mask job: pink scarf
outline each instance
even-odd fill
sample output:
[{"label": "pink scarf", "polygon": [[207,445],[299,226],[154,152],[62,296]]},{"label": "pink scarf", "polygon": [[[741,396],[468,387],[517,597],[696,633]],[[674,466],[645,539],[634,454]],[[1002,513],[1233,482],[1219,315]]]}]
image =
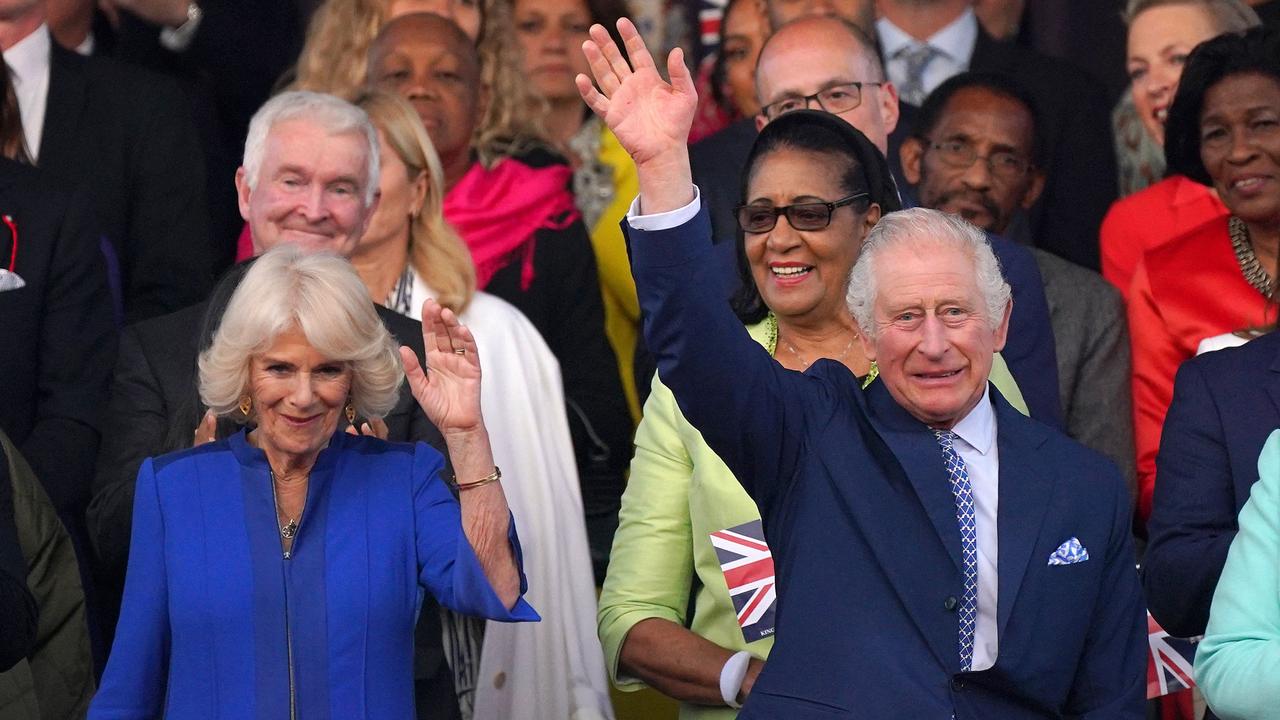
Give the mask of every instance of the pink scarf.
[{"label": "pink scarf", "polygon": [[536,231],[543,229],[563,230],[580,216],[568,185],[573,171],[566,165],[558,164],[536,169],[516,159],[506,158],[489,170],[476,162],[444,198],[443,215],[467,244],[476,268],[478,288],[484,289],[495,274],[519,255],[521,262],[521,290],[527,290],[534,278],[533,261]]}]

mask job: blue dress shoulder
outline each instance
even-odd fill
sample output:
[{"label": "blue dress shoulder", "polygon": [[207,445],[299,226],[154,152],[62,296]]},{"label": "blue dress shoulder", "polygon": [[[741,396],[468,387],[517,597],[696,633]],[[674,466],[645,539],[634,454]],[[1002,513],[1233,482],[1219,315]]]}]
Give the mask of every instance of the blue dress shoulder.
[{"label": "blue dress shoulder", "polygon": [[[502,621],[535,621],[539,617],[523,598],[509,611],[495,595],[461,527],[460,507],[440,475],[444,458],[428,445],[393,444],[338,432],[320,454],[310,476],[307,500],[290,556],[283,556],[267,459],[241,432],[223,441],[145,461],[138,476],[124,601],[110,660],[88,717],[101,720],[121,718],[414,718],[413,629],[423,588],[454,611]],[[509,537],[519,565],[522,561],[513,520]],[[521,570],[521,595],[527,587]]]}]

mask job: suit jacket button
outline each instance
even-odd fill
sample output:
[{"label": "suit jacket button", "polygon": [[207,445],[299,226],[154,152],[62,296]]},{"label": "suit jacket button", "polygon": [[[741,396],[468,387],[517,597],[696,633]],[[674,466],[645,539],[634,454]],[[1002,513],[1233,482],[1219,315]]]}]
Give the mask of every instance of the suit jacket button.
[{"label": "suit jacket button", "polygon": [[944,609],[948,611],[953,611],[957,608],[958,604],[958,600],[956,596],[950,596],[945,599],[943,605]]},{"label": "suit jacket button", "polygon": [[959,678],[952,678],[951,683],[951,687],[953,691],[959,692],[964,690],[966,685],[964,680]]}]

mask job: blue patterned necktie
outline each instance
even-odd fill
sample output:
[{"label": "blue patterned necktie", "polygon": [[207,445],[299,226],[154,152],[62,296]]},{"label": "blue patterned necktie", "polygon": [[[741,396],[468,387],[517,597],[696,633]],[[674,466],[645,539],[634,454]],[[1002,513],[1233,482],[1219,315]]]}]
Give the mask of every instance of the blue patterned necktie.
[{"label": "blue patterned necktie", "polygon": [[955,435],[952,431],[935,429],[934,433],[941,447],[955,501],[957,521],[961,536],[964,580],[964,593],[958,608],[959,631],[958,644],[962,672],[968,672],[972,666],[977,615],[977,602],[978,580],[975,508],[970,479],[965,464],[954,448]]},{"label": "blue patterned necktie", "polygon": [[940,51],[927,44],[908,46],[899,51],[897,57],[903,60],[905,64],[904,82],[899,89],[900,98],[909,104],[919,106],[924,100],[927,94],[924,88],[924,71]]}]

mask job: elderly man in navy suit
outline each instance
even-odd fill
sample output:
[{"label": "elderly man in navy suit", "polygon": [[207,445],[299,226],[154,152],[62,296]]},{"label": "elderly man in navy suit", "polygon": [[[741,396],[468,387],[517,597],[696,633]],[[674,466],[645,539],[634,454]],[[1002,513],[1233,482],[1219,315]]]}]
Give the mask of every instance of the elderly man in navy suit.
[{"label": "elderly man in navy suit", "polygon": [[601,26],[594,26],[584,48],[597,84],[580,75],[577,83],[587,104],[604,119],[637,164],[640,192],[626,222],[648,344],[681,409],[759,505],[774,556],[779,593],[774,650],[746,699],[741,718],[1142,718],[1144,705],[1146,633],[1129,525],[1131,509],[1124,483],[1113,464],[1051,429],[1018,414],[988,384],[993,355],[1006,342],[1011,294],[984,234],[961,219],[923,208],[888,215],[869,233],[849,282],[849,307],[858,322],[865,354],[879,365],[879,379],[864,382],[835,360],[818,360],[803,374],[784,369],[751,339],[709,282],[711,229],[692,181],[684,142],[696,104],[692,79],[677,49],[667,61],[672,84],[663,82],[634,26],[619,23],[631,59],[626,61]]}]

